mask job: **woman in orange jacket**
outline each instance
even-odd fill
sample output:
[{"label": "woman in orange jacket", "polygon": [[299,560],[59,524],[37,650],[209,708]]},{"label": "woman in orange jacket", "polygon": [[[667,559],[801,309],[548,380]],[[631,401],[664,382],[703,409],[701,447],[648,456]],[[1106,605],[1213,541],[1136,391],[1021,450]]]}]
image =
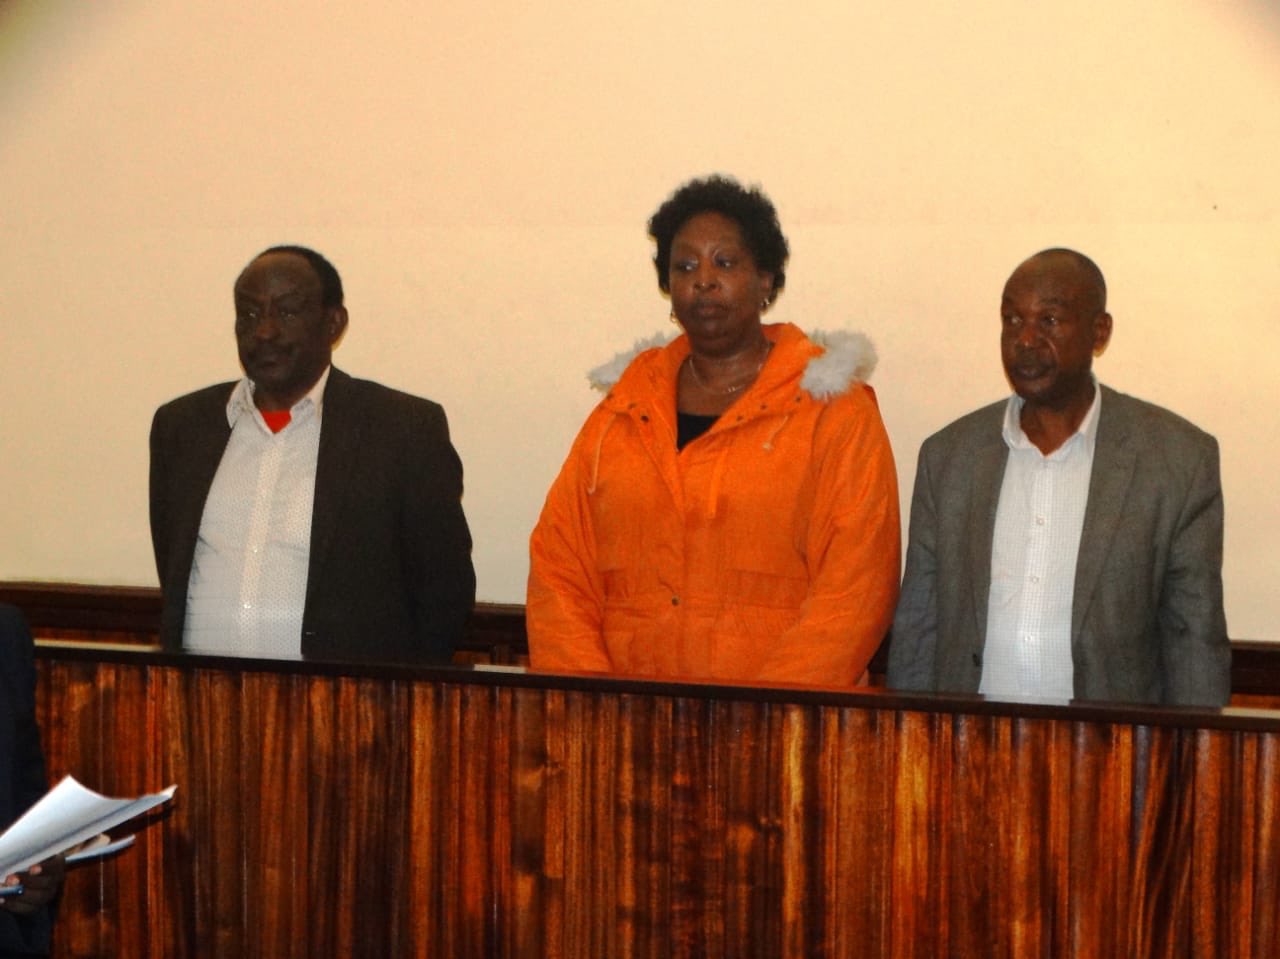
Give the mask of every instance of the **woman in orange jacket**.
[{"label": "woman in orange jacket", "polygon": [[874,350],[861,334],[806,335],[790,324],[762,324],[761,317],[783,288],[788,249],[773,206],[763,194],[722,176],[687,182],[649,220],[659,283],[684,334],[662,346],[646,343],[592,373],[592,384],[608,394],[588,418],[551,490],[532,536],[527,612],[531,665],[546,671],[594,671],[660,678],[846,686],[860,682],[891,621],[899,583],[900,529],[895,466],[873,392],[864,381],[876,364]]}]

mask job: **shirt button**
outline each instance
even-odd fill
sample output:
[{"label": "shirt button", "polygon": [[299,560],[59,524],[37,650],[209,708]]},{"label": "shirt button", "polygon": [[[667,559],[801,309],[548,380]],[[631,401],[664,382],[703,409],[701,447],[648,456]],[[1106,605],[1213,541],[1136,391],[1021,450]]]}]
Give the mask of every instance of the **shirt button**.
[{"label": "shirt button", "polygon": [[244,602],[246,603],[243,603],[243,608],[247,610],[251,609],[252,608],[252,604],[248,602]]},{"label": "shirt button", "polygon": [[671,602],[673,606],[677,606],[681,603],[678,597],[672,597]]},{"label": "shirt button", "polygon": [[1030,582],[1034,584],[1039,583],[1040,579],[1037,575],[1032,575],[1030,578]]},{"label": "shirt button", "polygon": [[1036,516],[1036,523],[1039,527],[1045,525],[1045,518],[1042,516]]}]

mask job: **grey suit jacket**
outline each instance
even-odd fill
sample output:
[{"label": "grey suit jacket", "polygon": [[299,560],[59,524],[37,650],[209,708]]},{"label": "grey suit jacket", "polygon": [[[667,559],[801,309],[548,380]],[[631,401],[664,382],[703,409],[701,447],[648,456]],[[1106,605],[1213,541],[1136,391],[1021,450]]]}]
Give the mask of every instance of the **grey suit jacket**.
[{"label": "grey suit jacket", "polygon": [[[1089,491],[1078,556],[1072,608],[1072,646],[1075,698],[1102,701],[1221,705],[1230,697],[1230,653],[1222,601],[1223,508],[1217,443],[1214,438],[1166,410],[1104,387]],[[1005,400],[965,416],[928,439],[921,448],[911,510],[906,569],[890,645],[888,685],[903,689],[976,693],[981,679],[995,516],[1008,451],[1002,436]]]},{"label": "grey suit jacket", "polygon": [[[443,408],[430,401],[349,376],[332,367],[324,393],[301,645],[304,657],[336,660],[447,661],[461,636],[475,600],[470,533],[461,507],[462,466],[451,444]],[[161,635],[166,648],[181,649],[188,582],[205,502],[230,434],[225,408],[235,383],[223,383],[174,400],[156,411],[151,432],[150,510],[152,539],[163,596]]]}]

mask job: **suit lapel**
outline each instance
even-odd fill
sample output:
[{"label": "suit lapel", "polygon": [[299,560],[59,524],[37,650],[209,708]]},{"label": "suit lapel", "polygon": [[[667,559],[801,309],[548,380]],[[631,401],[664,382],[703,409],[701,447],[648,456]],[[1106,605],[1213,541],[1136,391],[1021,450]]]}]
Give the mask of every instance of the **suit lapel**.
[{"label": "suit lapel", "polygon": [[331,368],[324,394],[316,472],[308,572],[308,597],[318,581],[316,572],[332,544],[334,536],[342,521],[341,509],[353,471],[353,464],[358,462],[358,452],[364,427],[356,403],[356,389],[351,377],[335,368]]},{"label": "suit lapel", "polygon": [[231,433],[231,428],[227,420],[227,403],[235,386],[232,382],[223,390],[210,394],[210,401],[201,408],[192,411],[192,419],[180,428],[179,441],[188,447],[182,458],[183,472],[172,485],[176,501],[173,511],[174,547],[187,564],[185,572],[189,572],[207,499]]},{"label": "suit lapel", "polygon": [[1073,597],[1072,626],[1073,643],[1079,641],[1088,608],[1093,598],[1104,563],[1119,525],[1117,519],[1122,510],[1136,468],[1136,454],[1129,440],[1130,424],[1122,395],[1101,386],[1102,398],[1088,497],[1078,553]]},{"label": "suit lapel", "polygon": [[964,500],[970,511],[967,521],[967,539],[969,546],[967,577],[971,583],[973,608],[975,612],[977,637],[980,642],[986,635],[992,549],[996,512],[1007,459],[1008,450],[1001,432],[1005,406],[999,405],[992,421],[985,426],[973,447],[972,491]]}]

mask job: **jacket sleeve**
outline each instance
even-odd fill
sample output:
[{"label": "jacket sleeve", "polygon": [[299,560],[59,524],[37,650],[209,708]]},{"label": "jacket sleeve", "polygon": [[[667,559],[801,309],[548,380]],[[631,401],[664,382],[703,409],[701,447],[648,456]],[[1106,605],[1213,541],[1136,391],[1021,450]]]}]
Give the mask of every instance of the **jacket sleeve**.
[{"label": "jacket sleeve", "polygon": [[893,623],[888,662],[887,685],[892,688],[912,690],[932,690],[934,686],[934,669],[938,627],[937,588],[938,564],[936,549],[938,535],[936,509],[931,482],[927,447],[923,447],[919,455],[911,507],[906,565],[901,594]]},{"label": "jacket sleeve", "polygon": [[588,436],[595,421],[594,415],[584,427],[549,492],[530,541],[530,570],[526,602],[526,613],[531,666],[542,671],[611,671],[603,639],[604,584],[598,570],[596,542],[588,499],[592,477]]},{"label": "jacket sleeve", "polygon": [[[0,757],[0,761],[12,761],[13,811],[20,815],[47,792],[44,761],[35,713],[34,694],[36,679],[31,635],[20,613],[14,607],[0,606],[0,641],[7,646],[0,661],[7,675],[0,677],[0,692],[10,698],[13,718],[13,755]],[[0,917],[0,952],[8,956],[10,949],[44,954],[49,948],[52,907],[46,906],[29,915],[18,917],[7,914]],[[2,822],[0,828],[6,828],[10,823]]]},{"label": "jacket sleeve", "polygon": [[1165,702],[1169,704],[1221,706],[1229,701],[1231,652],[1225,621],[1221,572],[1223,545],[1223,506],[1217,442],[1212,439],[1196,464],[1184,506],[1174,531],[1160,593],[1158,617]]},{"label": "jacket sleeve", "polygon": [[819,685],[844,685],[859,682],[889,629],[898,593],[901,537],[896,471],[890,444],[870,387],[834,400],[819,424],[810,468],[815,471],[814,502],[806,546],[810,582],[799,621],[782,635],[763,666],[761,679]]},{"label": "jacket sleeve", "polygon": [[403,528],[408,539],[406,550],[414,617],[424,656],[447,661],[462,637],[475,600],[475,576],[472,558],[472,540],[462,506],[463,480],[462,462],[451,442],[445,410],[436,403],[419,401],[412,404],[415,435],[406,444],[408,477]]},{"label": "jacket sleeve", "polygon": [[161,407],[154,415],[149,438],[149,508],[150,528],[154,557],[160,583],[163,587],[168,564],[169,529],[166,510],[167,476],[165,453],[168,447],[165,419],[166,407]]}]

